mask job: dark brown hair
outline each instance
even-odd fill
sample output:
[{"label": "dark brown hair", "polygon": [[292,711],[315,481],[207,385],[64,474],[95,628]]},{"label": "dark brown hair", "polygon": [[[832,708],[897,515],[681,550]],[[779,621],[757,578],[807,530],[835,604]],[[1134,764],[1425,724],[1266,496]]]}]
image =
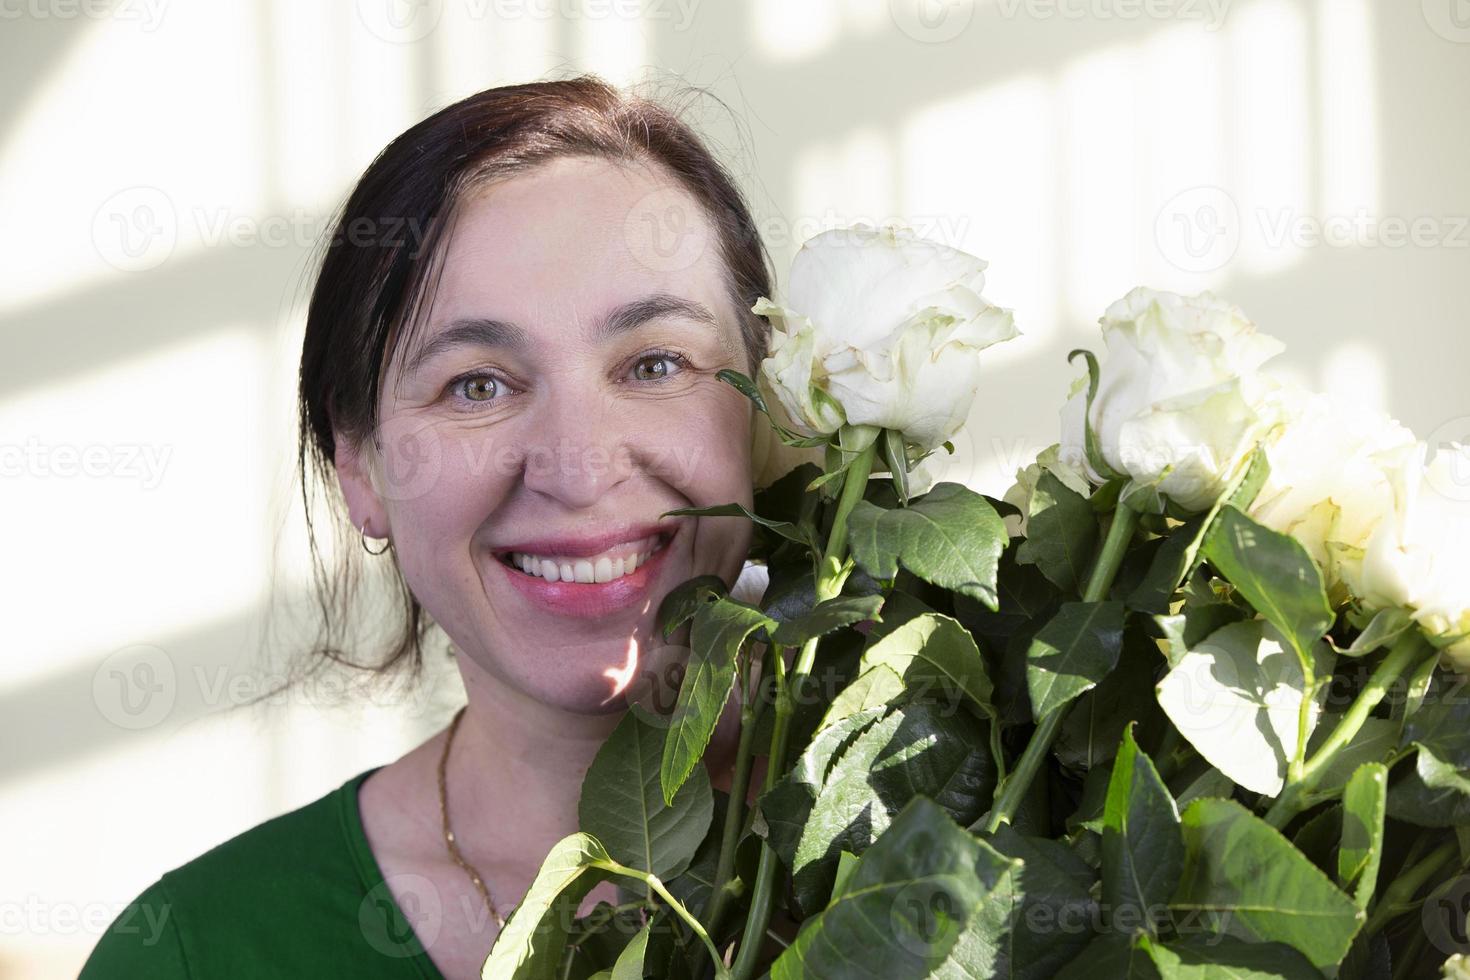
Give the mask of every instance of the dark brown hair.
[{"label": "dark brown hair", "polygon": [[[758,297],[771,295],[771,262],[746,203],[731,176],[677,112],[652,99],[623,92],[593,74],[487,89],[438,111],[397,136],[369,165],[336,217],[310,296],[299,375],[299,433],[298,466],[320,630],[306,670],[334,662],[382,676],[404,667],[415,682],[423,669],[423,646],[433,624],[389,557],[401,620],[380,655],[361,658],[346,649],[362,552],[357,529],[348,522],[333,464],[338,435],[360,443],[377,432],[380,388],[385,370],[428,304],[456,204],[470,191],[564,157],[591,156],[626,164],[654,164],[699,203],[716,234],[751,376],[767,353],[768,324],[749,310]],[[331,570],[323,564],[312,514],[312,477],[326,494],[337,537],[336,564]]]}]

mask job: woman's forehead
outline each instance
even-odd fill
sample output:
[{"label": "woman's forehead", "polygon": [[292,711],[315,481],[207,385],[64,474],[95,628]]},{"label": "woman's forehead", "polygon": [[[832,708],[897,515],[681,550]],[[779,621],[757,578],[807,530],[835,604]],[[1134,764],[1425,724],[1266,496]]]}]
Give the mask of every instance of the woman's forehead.
[{"label": "woman's forehead", "polygon": [[691,197],[645,167],[630,168],[609,162],[579,159],[556,161],[539,170],[496,184],[463,200],[445,254],[443,274],[436,284],[431,326],[464,316],[495,317],[532,325],[540,321],[591,321],[620,303],[645,295],[670,294],[703,304],[725,317],[723,268],[711,225]]}]

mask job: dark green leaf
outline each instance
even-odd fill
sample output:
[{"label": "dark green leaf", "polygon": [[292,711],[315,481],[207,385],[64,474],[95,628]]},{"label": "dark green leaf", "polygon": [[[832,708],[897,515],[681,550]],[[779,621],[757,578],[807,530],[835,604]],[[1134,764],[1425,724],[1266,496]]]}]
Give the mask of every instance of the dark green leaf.
[{"label": "dark green leaf", "polygon": [[1162,943],[1154,941],[1143,943],[1165,980],[1320,980],[1322,974],[1297,950],[1284,944],[1247,942],[1227,936],[1193,937]]},{"label": "dark green leaf", "polygon": [[1293,538],[1259,524],[1232,505],[1224,506],[1207,532],[1203,552],[1214,567],[1237,588],[1250,604],[1289,639],[1306,673],[1314,669],[1310,650],[1332,625],[1334,616],[1326,595],[1320,570],[1304,546]]},{"label": "dark green leaf", "polygon": [[848,538],[853,561],[876,579],[893,580],[900,565],[928,583],[975,598],[993,610],[998,608],[996,586],[998,558],[1009,540],[1003,520],[982,496],[960,484],[941,482],[906,508],[886,510],[860,500],[848,517]]},{"label": "dark green leaf", "polygon": [[1033,639],[1027,653],[1027,684],[1033,716],[1039,721],[1094,686],[1115,667],[1122,647],[1124,603],[1110,600],[1101,602],[1066,602]]},{"label": "dark green leaf", "polygon": [[1114,929],[1131,934],[1140,927],[1156,935],[1161,924],[1167,921],[1166,907],[1178,884],[1184,859],[1184,845],[1176,805],[1148,756],[1139,751],[1129,726],[1125,728],[1112,770],[1103,819],[1102,853],[1103,857],[1102,896]]},{"label": "dark green leaf", "polygon": [[816,545],[806,528],[783,521],[774,520],[760,516],[739,503],[728,503],[704,507],[682,508],[663,512],[659,517],[671,515],[696,516],[725,516],[744,517],[773,531],[790,540],[815,549]]},{"label": "dark green leaf", "polygon": [[1341,961],[1364,918],[1363,912],[1279,832],[1234,801],[1205,798],[1196,801],[1185,810],[1182,820],[1186,852],[1185,867],[1172,905],[1177,927],[1190,920],[1194,926],[1256,942],[1282,942],[1299,950],[1319,969]]},{"label": "dark green leaf", "polygon": [[723,597],[729,593],[728,585],[717,575],[704,575],[682,582],[669,591],[661,602],[656,617],[656,623],[665,639],[692,617],[699,607],[713,598]]},{"label": "dark green leaf", "polygon": [[918,703],[898,705],[890,714],[863,731],[838,756],[826,776],[802,832],[792,868],[795,897],[799,908],[809,915],[827,904],[840,852],[845,849],[861,855],[915,795],[924,795],[940,805],[958,822],[967,825],[989,806],[996,779],[985,724],[956,706],[943,707]]},{"label": "dark green leaf", "polygon": [[1343,821],[1341,845],[1338,852],[1337,877],[1343,889],[1352,894],[1359,908],[1366,909],[1375,889],[1383,846],[1387,780],[1387,769],[1382,763],[1373,762],[1361,766],[1348,782],[1343,799]]},{"label": "dark green leaf", "polygon": [[1156,730],[1163,718],[1154,691],[1158,670],[1165,662],[1152,639],[1135,632],[1125,632],[1124,649],[1117,666],[1094,689],[1083,694],[1069,706],[1053,751],[1064,765],[1080,769],[1088,769],[1113,757],[1124,729],[1131,722],[1137,722],[1144,731]]},{"label": "dark green leaf", "polygon": [[590,835],[580,832],[564,838],[555,845],[544,860],[535,878],[494,943],[483,969],[484,977],[503,977],[518,980],[556,980],[575,911],[591,889],[612,875],[605,865],[611,860],[604,848]]},{"label": "dark green leaf", "polygon": [[842,595],[818,604],[810,613],[793,620],[786,620],[777,627],[772,637],[774,642],[786,646],[799,646],[807,640],[865,620],[877,620],[884,600],[882,595],[854,596]]},{"label": "dark green leaf", "polygon": [[749,634],[761,626],[775,627],[775,622],[753,607],[726,597],[699,607],[695,614],[691,634],[692,648],[664,745],[661,768],[661,782],[664,799],[669,803],[702,755],[733,687],[738,649]]},{"label": "dark green leaf", "polygon": [[912,617],[887,633],[864,650],[859,670],[865,671],[880,665],[887,666],[904,679],[906,685],[924,691],[937,684],[963,693],[987,715],[993,715],[992,698],[993,690],[986,663],[972,637],[956,619],[931,612]]},{"label": "dark green leaf", "polygon": [[987,840],[1002,856],[1023,861],[1017,879],[1017,902],[1008,933],[999,944],[988,932],[988,922],[972,921],[956,942],[949,961],[931,976],[939,980],[959,980],[975,976],[967,970],[971,962],[992,962],[990,977],[1012,980],[1048,980],[1089,943],[1100,911],[1091,893],[1097,874],[1062,841],[1023,836],[1008,824],[1004,824]]},{"label": "dark green leaf", "polygon": [[1048,470],[1042,470],[1030,499],[1026,538],[1017,549],[1016,561],[1022,564],[1034,564],[1056,587],[1069,592],[1078,591],[1095,548],[1098,528],[1096,516],[1086,498],[1074,491]]},{"label": "dark green leaf", "polygon": [[[899,812],[886,832],[863,854],[842,895],[809,922],[772,967],[771,980],[892,980],[927,976],[947,960],[958,938],[971,922],[984,921],[997,945],[1012,913],[1020,862],[1005,858],[987,844],[956,825],[944,809],[929,799],[917,796]],[[989,963],[966,963],[974,977],[989,976]]]},{"label": "dark green leaf", "polygon": [[626,713],[598,752],[584,778],[579,806],[579,827],[597,838],[616,862],[666,878],[676,876],[686,868],[711,825],[712,799],[709,775],[702,766],[696,768],[667,804],[660,789],[660,767],[666,731],[648,724],[631,711]]},{"label": "dark green leaf", "polygon": [[1132,937],[1114,933],[1094,938],[1079,955],[1069,962],[1056,976],[1055,980],[1147,980],[1163,980],[1148,952],[1135,943]]}]

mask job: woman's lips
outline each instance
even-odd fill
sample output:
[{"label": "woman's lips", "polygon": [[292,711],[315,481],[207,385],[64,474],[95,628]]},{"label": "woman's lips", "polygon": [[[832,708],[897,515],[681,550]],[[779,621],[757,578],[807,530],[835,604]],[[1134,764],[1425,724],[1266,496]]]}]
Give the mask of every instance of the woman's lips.
[{"label": "woman's lips", "polygon": [[601,583],[548,581],[542,576],[529,574],[499,558],[494,562],[515,589],[530,602],[554,614],[577,618],[595,618],[607,616],[646,601],[678,534],[677,528],[651,556],[632,573]]}]

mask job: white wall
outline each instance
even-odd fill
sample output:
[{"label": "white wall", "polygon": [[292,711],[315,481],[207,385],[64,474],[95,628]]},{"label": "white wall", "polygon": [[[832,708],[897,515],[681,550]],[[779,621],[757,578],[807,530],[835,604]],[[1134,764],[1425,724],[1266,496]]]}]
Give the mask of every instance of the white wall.
[{"label": "white wall", "polygon": [[0,0],[0,490],[4,629],[0,674],[0,976],[73,975],[110,916],[162,871],[415,745],[447,719],[459,682],[442,666],[427,692],[353,708],[311,688],[262,709],[234,711],[302,642],[294,620],[265,614],[307,609],[305,548],[292,476],[294,387],[309,249],[352,179],[389,138],[433,109],[482,87],[586,68],[618,81],[681,79],[710,88],[740,120],[706,99],[694,115],[743,181],[782,270],[802,239],[831,224],[898,217],[989,260],[990,298],[1013,308],[1024,337],[994,351],[992,375],[949,473],[993,494],[1054,435],[1072,347],[1092,344],[1100,310],[1135,284],[1221,291],[1288,344],[1284,372],[1379,403],[1431,441],[1470,436],[1464,373],[1470,324],[1470,24],[1455,20],[1456,0],[989,0],[513,0],[261,0],[247,5],[188,0]]}]

